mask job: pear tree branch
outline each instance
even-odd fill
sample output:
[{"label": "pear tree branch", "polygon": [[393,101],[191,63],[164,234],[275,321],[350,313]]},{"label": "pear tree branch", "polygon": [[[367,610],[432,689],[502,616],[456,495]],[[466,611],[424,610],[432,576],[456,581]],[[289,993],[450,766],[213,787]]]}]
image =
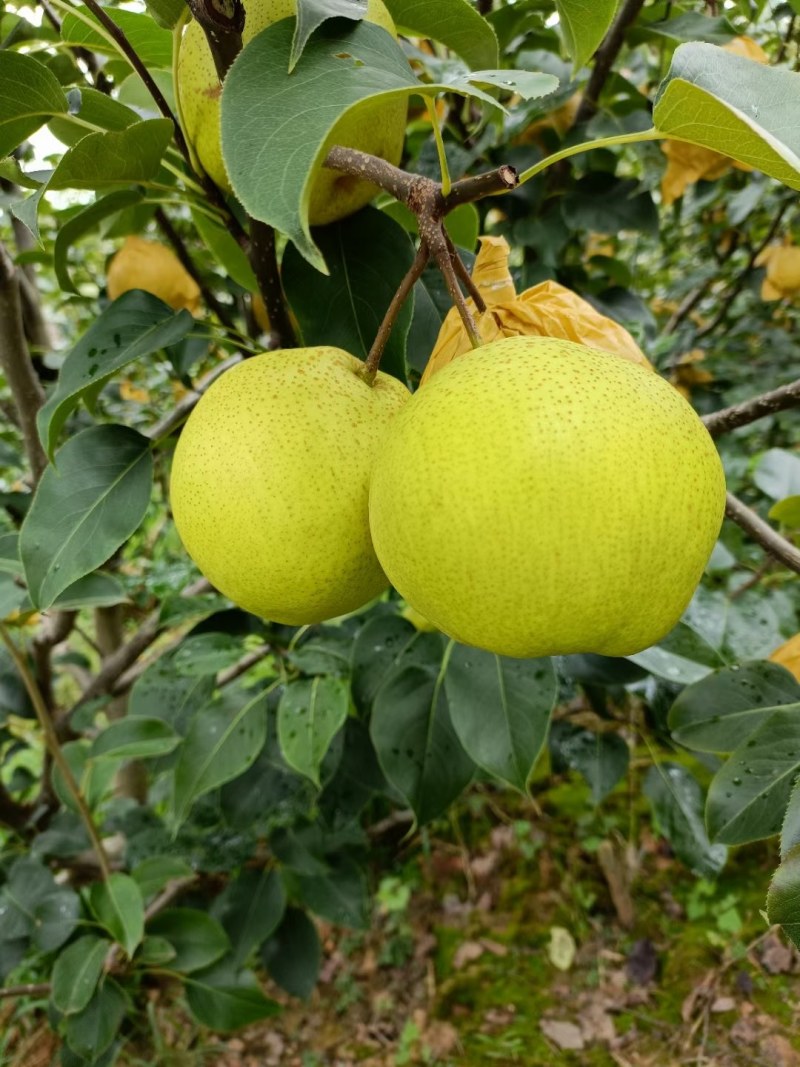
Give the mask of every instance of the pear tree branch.
[{"label": "pear tree branch", "polygon": [[717,411],[703,417],[703,421],[712,437],[717,437],[762,418],[800,405],[800,379],[735,405]]},{"label": "pear tree branch", "polygon": [[789,541],[778,533],[754,511],[729,492],[726,498],[726,516],[742,528],[749,536],[772,556],[789,569],[800,574],[800,550]]}]

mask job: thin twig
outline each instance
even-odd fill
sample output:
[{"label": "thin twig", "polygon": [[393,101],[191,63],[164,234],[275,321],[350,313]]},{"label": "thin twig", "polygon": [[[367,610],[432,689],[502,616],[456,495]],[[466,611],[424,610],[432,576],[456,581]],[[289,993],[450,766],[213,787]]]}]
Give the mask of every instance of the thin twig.
[{"label": "thin twig", "polygon": [[63,778],[66,786],[74,801],[94,849],[104,880],[109,878],[111,872],[109,862],[90,811],[61,748],[51,716],[40,691],[24,657],[15,644],[4,625],[0,622],[0,638],[8,650],[32,703],[44,736],[46,747]]},{"label": "thin twig", "polygon": [[414,286],[421,276],[430,257],[426,242],[421,240],[413,262],[402,280],[388,307],[366,359],[363,371],[363,376],[366,382],[371,385],[377,376],[381,359],[393,327],[399,313]]},{"label": "thin twig", "polygon": [[476,307],[479,314],[483,314],[487,309],[484,298],[466,267],[445,228],[444,234],[447,247],[457,275],[465,286]]},{"label": "thin twig", "polygon": [[50,983],[31,983],[1,988],[0,989],[0,999],[24,997],[38,997],[50,995],[51,987]]},{"label": "thin twig", "polygon": [[800,379],[735,405],[717,411],[703,417],[703,421],[712,437],[717,437],[762,418],[793,407],[800,406]]},{"label": "thin twig", "polygon": [[757,543],[776,559],[789,569],[800,574],[800,550],[774,530],[769,524],[732,494],[728,492],[726,502],[726,516],[737,524]]},{"label": "thin twig", "polygon": [[221,689],[239,678],[255,665],[274,653],[275,649],[271,645],[265,644],[244,655],[239,661],[217,675],[216,686]]},{"label": "thin twig", "polygon": [[200,289],[203,299],[207,306],[217,317],[222,325],[235,332],[236,326],[231,314],[231,308],[222,304],[208,287],[188,251],[180,235],[175,228],[163,208],[158,207],[155,212],[155,218],[159,227],[171,245],[183,267],[196,283]]},{"label": "thin twig", "polygon": [[473,317],[461,291],[453,262],[445,240],[442,227],[431,226],[423,228],[423,220],[420,218],[420,233],[430,248],[433,257],[443,276],[449,293],[458,312],[473,348],[478,348],[482,342]]}]

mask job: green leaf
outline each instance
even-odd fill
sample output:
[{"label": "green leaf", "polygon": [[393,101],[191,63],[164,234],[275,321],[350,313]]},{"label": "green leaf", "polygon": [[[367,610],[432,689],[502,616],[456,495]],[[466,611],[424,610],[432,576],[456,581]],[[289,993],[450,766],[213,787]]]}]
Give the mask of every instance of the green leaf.
[{"label": "green leaf", "polygon": [[780,845],[782,859],[800,843],[800,778],[795,781],[781,828],[781,840]]},{"label": "green leaf", "polygon": [[557,679],[550,659],[513,659],[457,644],[452,649],[445,678],[445,687],[452,724],[464,750],[476,764],[495,777],[524,793],[547,734],[551,714],[558,692]]},{"label": "green leaf", "polygon": [[130,717],[112,722],[97,736],[92,745],[91,758],[140,759],[164,755],[174,750],[181,743],[182,738],[172,730],[170,726],[158,718]]},{"label": "green leaf", "polygon": [[257,758],[266,739],[267,712],[266,707],[266,694],[262,692],[253,697],[246,693],[227,689],[220,697],[197,713],[192,722],[175,769],[172,808],[173,821],[176,828],[183,822],[195,800],[205,793],[243,773]]},{"label": "green leaf", "polygon": [[800,703],[800,685],[786,669],[766,661],[758,661],[716,671],[681,692],[669,712],[668,724],[675,740],[693,750],[708,752],[729,752],[741,745],[774,711],[776,706]]},{"label": "green leaf", "polygon": [[164,655],[154,662],[135,683],[129,696],[128,716],[158,717],[170,725],[180,734],[185,734],[194,715],[209,702],[213,694],[215,681],[213,674],[197,677],[177,675],[172,666],[173,655]]},{"label": "green leaf", "polygon": [[796,947],[800,949],[800,846],[795,846],[785,857],[773,876],[767,898],[767,909],[769,924],[780,924],[784,931]]},{"label": "green leaf", "polygon": [[561,210],[565,222],[571,230],[614,234],[625,231],[641,231],[655,237],[659,231],[658,211],[649,192],[641,190],[639,182],[633,179],[621,179],[606,171],[594,171],[577,181],[564,197]]},{"label": "green leaf", "polygon": [[207,632],[185,639],[171,657],[171,667],[175,674],[194,677],[216,673],[233,665],[241,656],[241,638],[227,633]]},{"label": "green leaf", "polygon": [[[411,623],[397,615],[382,615],[368,620],[360,630],[353,645],[352,662],[352,694],[357,707],[365,712],[369,709],[380,687],[406,653],[409,645],[417,642],[419,635]],[[429,653],[433,662],[441,658],[443,647],[439,638],[436,647]],[[422,646],[428,646],[427,642],[423,639]]]},{"label": "green leaf", "polygon": [[144,906],[141,891],[136,881],[129,875],[117,872],[112,874],[105,881],[94,884],[91,888],[89,897],[92,910],[98,920],[122,946],[130,959],[142,939],[144,926]]},{"label": "green leaf", "polygon": [[742,744],[735,750],[713,779],[708,794],[706,821],[711,838],[728,844],[740,844],[769,837],[780,832],[794,783],[800,768],[800,705],[790,705],[776,711]]},{"label": "green leaf", "polygon": [[645,41],[663,42],[664,40],[676,43],[687,42],[704,42],[723,45],[738,35],[738,31],[725,16],[710,17],[696,12],[686,12],[673,18],[649,22],[641,21],[630,29],[627,36],[629,43],[639,43]]},{"label": "green leaf", "polygon": [[258,285],[247,255],[230,232],[209,218],[206,213],[192,209],[191,214],[193,222],[203,243],[227,274],[248,293],[258,292]]},{"label": "green leaf", "polygon": [[291,908],[286,911],[282,922],[272,938],[263,945],[261,953],[262,962],[273,980],[291,995],[308,1000],[317,982],[322,958],[321,945],[315,924],[303,910]]},{"label": "green leaf", "polygon": [[710,667],[669,651],[658,646],[653,646],[640,653],[627,657],[632,663],[644,668],[650,673],[669,681],[686,685],[696,683],[708,675],[712,671]]},{"label": "green leaf", "polygon": [[781,501],[787,497],[800,493],[800,457],[783,449],[774,448],[766,451],[760,459],[754,471],[753,480],[759,489],[774,500]]},{"label": "green leaf", "polygon": [[437,667],[406,665],[402,662],[379,690],[374,702],[371,723],[371,735],[380,764],[386,777],[408,802],[419,824],[428,822],[446,809],[468,784],[474,772],[474,764],[462,747],[452,724],[444,683],[446,661]]},{"label": "green leaf", "polygon": [[661,132],[720,152],[740,162],[748,164],[794,189],[800,189],[800,131],[795,120],[800,90],[800,75],[781,68],[767,66],[727,52],[712,44],[683,44],[675,51],[670,69],[657,94],[653,113],[654,125]]},{"label": "green leaf", "polygon": [[[414,249],[408,234],[383,212],[367,208],[355,215],[315,232],[315,238],[330,272],[329,277],[321,276],[292,245],[288,247],[282,261],[281,276],[288,301],[297,319],[305,346],[332,345],[365,359],[390,303],[414,259]],[[384,351],[380,368],[406,382],[406,342],[413,312],[413,300],[408,299],[400,311]]]},{"label": "green leaf", "polygon": [[624,739],[617,734],[590,731],[563,721],[556,721],[552,727],[550,742],[555,770],[560,765],[578,771],[586,780],[591,789],[593,802],[597,805],[607,796],[626,773],[629,763],[629,749]]},{"label": "green leaf", "polygon": [[651,767],[645,777],[644,792],[650,801],[659,830],[667,839],[676,855],[696,873],[706,877],[715,877],[726,863],[727,850],[723,844],[710,844],[703,821],[703,797],[700,785],[687,769],[677,764],[663,762]]},{"label": "green leaf", "polygon": [[85,607],[106,607],[129,602],[129,598],[119,582],[108,574],[96,572],[77,580],[55,599],[53,607],[63,611],[74,610]]},{"label": "green leaf", "polygon": [[176,954],[170,962],[170,969],[184,973],[190,973],[207,967],[221,958],[230,948],[229,939],[219,922],[206,912],[192,908],[171,908],[160,913],[148,922],[148,934],[164,938],[174,947]]},{"label": "green leaf", "polygon": [[176,957],[176,950],[166,939],[159,937],[151,937],[146,935],[136,955],[137,964],[154,967],[162,966],[171,962]]},{"label": "green leaf", "polygon": [[277,714],[278,735],[282,753],[289,766],[310,779],[316,786],[320,787],[319,770],[332,740],[342,727],[347,717],[349,702],[348,684],[341,679],[333,677],[316,677],[311,680],[301,680],[290,683],[281,696]]},{"label": "green leaf", "polygon": [[104,960],[111,946],[111,942],[93,935],[86,935],[70,945],[58,956],[52,971],[52,1000],[56,1009],[66,1016],[82,1011],[89,1003],[102,973]]},{"label": "green leaf", "polygon": [[295,881],[301,900],[315,913],[335,924],[356,929],[366,929],[368,925],[368,892],[364,870],[349,857],[338,855],[325,874],[297,875]]},{"label": "green leaf", "polygon": [[[91,88],[83,88],[70,91],[70,117],[56,117],[51,120],[48,126],[53,135],[64,144],[71,147],[87,136],[87,127],[75,122],[71,115],[75,114],[84,122],[102,130],[113,131],[123,130],[141,121],[141,117],[133,110],[107,94]],[[75,96],[79,96],[79,107],[75,109]]]},{"label": "green leaf", "polygon": [[102,565],[139,526],[149,503],[153,472],[149,440],[125,426],[103,425],[89,428],[69,440],[56,454],[57,467],[50,466],[44,472],[20,533],[20,551],[31,601],[40,610],[48,608],[58,596],[78,579]]},{"label": "green leaf", "polygon": [[127,1001],[124,993],[113,979],[106,977],[86,1007],[81,1011],[67,1017],[63,1032],[69,1049],[94,1064],[99,1056],[110,1046],[119,1029],[127,1009]]},{"label": "green leaf", "polygon": [[[325,272],[325,264],[308,228],[308,209],[311,187],[327,149],[327,139],[342,116],[365,102],[403,100],[424,88],[425,93],[455,92],[476,97],[497,108],[497,101],[470,81],[471,74],[458,75],[449,83],[420,85],[399,45],[384,29],[362,20],[345,33],[339,21],[324,25],[310,41],[292,74],[287,76],[293,26],[287,19],[263,29],[240,53],[226,77],[221,98],[222,150],[232,186],[248,213],[284,233],[312,265]],[[538,80],[539,91],[545,93],[557,87],[557,79],[543,74]],[[320,82],[327,87],[322,97],[318,92]],[[294,117],[288,124],[283,117],[288,113]],[[505,72],[507,79],[513,80],[514,72]]]},{"label": "green leaf", "polygon": [[769,518],[784,525],[796,528],[800,527],[800,495],[794,495],[779,501],[771,507],[768,513]]},{"label": "green leaf", "polygon": [[156,855],[143,860],[132,869],[131,875],[139,885],[143,898],[147,899],[159,892],[171,881],[193,877],[195,871],[182,859],[169,855]]},{"label": "green leaf", "polygon": [[103,220],[141,202],[143,195],[139,189],[122,189],[113,192],[82,209],[70,218],[62,222],[57,231],[53,248],[54,268],[60,288],[65,292],[78,293],[69,271],[69,250],[84,234],[96,232],[97,224]]},{"label": "green leaf", "polygon": [[146,0],[146,7],[159,27],[172,30],[186,9],[185,0]]},{"label": "green leaf", "polygon": [[592,0],[588,3],[584,0],[556,0],[556,7],[567,50],[573,60],[574,70],[579,70],[592,56],[602,41],[614,18],[618,5],[618,0]]},{"label": "green leaf", "polygon": [[281,922],[286,906],[286,895],[281,878],[276,871],[245,870],[214,900],[213,913],[225,929],[232,945],[234,962],[238,967],[244,964],[251,952],[271,936]]},{"label": "green leaf", "polygon": [[384,0],[386,5],[399,31],[405,35],[433,39],[445,45],[463,59],[471,69],[495,68],[499,61],[499,52],[497,39],[491,26],[467,0],[436,0],[435,5],[426,0]]},{"label": "green leaf", "polygon": [[1,50],[0,55],[0,158],[7,156],[37,130],[53,115],[66,112],[68,108],[67,99],[57,79],[46,67],[31,56],[9,50]]},{"label": "green leaf", "polygon": [[292,48],[288,70],[291,73],[300,57],[311,34],[327,19],[335,17],[342,17],[354,20],[362,20],[367,14],[367,0],[297,0],[297,10],[295,30],[292,42]]},{"label": "green leaf", "polygon": [[23,587],[18,584],[14,575],[3,571],[0,575],[0,621],[19,609],[26,595]]},{"label": "green leaf", "polygon": [[254,975],[248,971],[237,972],[228,961],[224,961],[205,971],[198,973],[186,979],[186,992],[189,1008],[198,1022],[216,1031],[230,1031],[274,1015],[280,1011],[279,1005],[264,996]]},{"label": "green leaf", "polygon": [[80,902],[76,892],[66,887],[58,887],[35,905],[32,911],[33,926],[32,939],[37,948],[44,952],[53,952],[69,939],[77,925],[80,912]]},{"label": "green leaf", "polygon": [[[172,35],[168,30],[159,26],[147,13],[130,11],[116,7],[108,7],[107,14],[123,31],[132,48],[147,68],[171,69],[172,59]],[[94,29],[75,14],[69,13],[63,17],[61,32],[62,41],[70,45],[81,45],[92,51],[118,57],[117,47],[98,28]],[[95,20],[94,14],[84,7],[78,7],[82,16]]]},{"label": "green leaf", "polygon": [[121,131],[89,133],[65,153],[48,182],[48,189],[103,189],[109,186],[149,182],[156,176],[163,156],[173,136],[173,123],[167,119],[151,119],[141,121]]}]

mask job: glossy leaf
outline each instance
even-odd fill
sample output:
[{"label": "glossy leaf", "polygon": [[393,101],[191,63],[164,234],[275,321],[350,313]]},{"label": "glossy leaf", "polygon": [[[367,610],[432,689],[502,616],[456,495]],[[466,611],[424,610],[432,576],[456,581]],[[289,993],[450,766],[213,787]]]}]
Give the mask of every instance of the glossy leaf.
[{"label": "glossy leaf", "polygon": [[138,527],[149,504],[153,472],[149,441],[134,430],[123,426],[101,425],[86,429],[69,440],[57,453],[55,465],[45,470],[21,531],[20,550],[31,600],[39,610],[46,608],[75,581],[103,564]]},{"label": "glossy leaf", "polygon": [[192,975],[186,979],[186,994],[189,1007],[198,1022],[216,1031],[230,1031],[277,1014],[280,1009],[278,1004],[264,996],[254,975],[248,971],[237,971],[227,959],[208,969]]},{"label": "glossy leaf", "polygon": [[[305,345],[330,345],[341,348],[362,359],[366,357],[391,300],[414,259],[414,249],[408,234],[382,211],[366,208],[353,216],[315,231],[314,237],[328,267],[329,277],[321,276],[292,245],[287,249],[282,262],[282,279],[287,298],[298,321]],[[413,300],[407,300],[397,317],[381,361],[381,369],[405,382],[406,378],[406,340],[413,313]]]},{"label": "glossy leaf", "polygon": [[32,938],[34,945],[43,952],[51,952],[57,949],[68,940],[77,926],[80,913],[80,902],[76,893],[71,888],[59,886],[32,908],[33,927]]},{"label": "glossy leaf", "polygon": [[774,448],[766,451],[760,459],[753,474],[753,479],[758,488],[773,500],[782,500],[787,497],[800,493],[800,457],[783,449]]},{"label": "glossy leaf", "polygon": [[287,992],[303,999],[309,998],[317,982],[322,959],[322,949],[315,925],[305,912],[296,908],[289,908],[276,932],[262,947],[261,960],[271,977]]},{"label": "glossy leaf", "polygon": [[800,75],[785,69],[767,66],[730,53],[710,44],[690,43],[682,45],[675,51],[669,71],[657,94],[653,113],[654,125],[659,131],[714,150],[757,169],[794,189],[800,189],[800,132],[794,118],[800,93]]},{"label": "glossy leaf", "polygon": [[359,20],[365,17],[367,10],[367,0],[298,0],[296,22],[289,65],[289,73],[293,70],[311,34],[327,19],[335,17],[342,17],[354,20]]},{"label": "glossy leaf", "polygon": [[158,298],[141,290],[130,290],[122,295],[102,312],[69,352],[61,368],[57,386],[37,416],[37,425],[42,442],[51,459],[58,436],[67,418],[84,396],[95,391],[118,371],[134,360],[148,356],[179,341],[192,328],[193,318],[187,310],[175,312]]},{"label": "glossy leaf", "polygon": [[127,1000],[121,988],[113,979],[106,977],[101,984],[86,1007],[81,1011],[67,1017],[64,1032],[69,1049],[93,1063],[108,1049],[117,1033],[124,1017],[127,1007]]},{"label": "glossy leaf", "polygon": [[7,156],[45,123],[51,115],[67,112],[68,107],[67,99],[57,79],[47,67],[31,56],[5,48],[0,53],[0,158]]},{"label": "glossy leaf", "polygon": [[560,765],[579,772],[586,780],[591,789],[593,802],[598,805],[625,775],[629,764],[629,749],[624,739],[615,733],[593,732],[560,720],[552,725],[550,745],[553,756],[554,769]]},{"label": "glossy leaf", "polygon": [[282,881],[276,870],[268,871],[245,870],[215,899],[212,911],[213,915],[223,926],[229,938],[233,951],[233,960],[237,966],[243,965],[252,951],[270,937],[281,922],[286,906],[286,895]]},{"label": "glossy leaf", "polygon": [[[172,60],[172,37],[169,31],[159,26],[146,13],[111,7],[107,13],[121,29],[144,65],[150,68],[170,69]],[[61,30],[62,40],[71,45],[82,45],[90,50],[104,54],[117,55],[115,47],[101,32],[70,11],[63,19]],[[80,9],[82,14],[91,21],[95,19],[94,14],[84,7]]]},{"label": "glossy leaf", "polygon": [[788,671],[777,665],[763,660],[715,671],[681,692],[669,712],[669,727],[676,741],[694,750],[709,752],[730,752],[741,744],[772,714],[776,706],[800,702],[800,685]]},{"label": "glossy leaf", "polygon": [[550,659],[511,659],[455,643],[451,652],[445,677],[445,687],[452,724],[464,750],[476,764],[495,777],[524,793],[545,740],[558,689],[556,677]]},{"label": "glossy leaf", "polygon": [[283,755],[289,765],[320,787],[320,767],[333,738],[343,726],[348,713],[349,695],[347,683],[336,677],[316,677],[311,680],[301,680],[290,683],[282,694],[277,714],[278,737]]},{"label": "glossy leaf", "polygon": [[301,900],[316,914],[338,925],[356,929],[366,929],[368,925],[368,891],[364,872],[359,865],[347,857],[340,856],[324,874],[298,875],[295,880]]},{"label": "glossy leaf", "polygon": [[158,717],[180,734],[185,734],[194,715],[211,700],[215,681],[213,673],[196,677],[178,675],[172,667],[172,655],[165,655],[156,660],[137,680],[130,693],[128,711],[128,716]]},{"label": "glossy leaf", "polygon": [[164,755],[174,750],[181,742],[182,738],[160,719],[139,717],[128,717],[112,722],[94,740],[91,751],[91,758],[140,759]]},{"label": "glossy leaf", "polygon": [[173,819],[176,827],[185,819],[194,801],[203,794],[243,773],[257,758],[266,738],[266,698],[263,692],[255,695],[227,689],[219,698],[199,711],[193,719],[174,772]]},{"label": "glossy leaf", "polygon": [[176,953],[170,963],[170,969],[184,973],[190,973],[207,967],[221,958],[230,948],[229,939],[219,922],[206,912],[195,908],[182,907],[168,909],[160,913],[147,923],[147,934],[164,938],[172,945]]},{"label": "glossy leaf", "polygon": [[701,786],[685,767],[674,763],[662,762],[650,768],[644,780],[644,792],[650,801],[658,828],[667,839],[676,855],[697,874],[711,878],[717,875],[726,862],[727,850],[724,845],[710,842],[703,821],[703,796]]},{"label": "glossy leaf", "polygon": [[[407,652],[409,645],[418,642],[419,635],[411,623],[395,614],[388,614],[369,619],[360,629],[353,645],[352,658],[352,695],[357,706],[365,711],[370,707],[380,687]],[[442,641],[438,639],[436,648],[431,654],[431,663],[440,659],[443,649]],[[429,642],[423,640],[420,647],[429,647]]]},{"label": "glossy leaf", "polygon": [[132,877],[117,871],[104,881],[95,883],[90,890],[90,901],[92,909],[97,919],[122,946],[130,958],[142,939],[144,926],[144,905],[140,887]]},{"label": "glossy leaf", "polygon": [[65,589],[53,602],[53,608],[64,611],[90,607],[107,607],[128,602],[129,598],[122,586],[116,579],[107,574],[95,572],[77,580]]},{"label": "glossy leaf", "polygon": [[786,857],[796,846],[800,845],[800,779],[798,779],[793,786],[781,829],[781,839],[780,844],[782,857]]},{"label": "glossy leaf", "polygon": [[780,832],[795,780],[800,770],[800,705],[788,705],[769,716],[749,738],[735,750],[714,778],[709,789],[706,817],[709,832],[713,839],[729,844],[740,844],[772,836]]},{"label": "glossy leaf", "polygon": [[111,946],[111,942],[90,934],[80,938],[61,952],[54,965],[52,975],[52,1000],[56,1009],[66,1016],[83,1010],[89,1003],[102,973],[104,960]]}]

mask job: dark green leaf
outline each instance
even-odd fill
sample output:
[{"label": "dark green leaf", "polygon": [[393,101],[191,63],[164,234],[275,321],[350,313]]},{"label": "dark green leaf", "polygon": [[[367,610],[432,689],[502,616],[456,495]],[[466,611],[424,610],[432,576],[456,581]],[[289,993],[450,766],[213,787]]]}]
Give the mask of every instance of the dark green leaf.
[{"label": "dark green leaf", "polygon": [[773,876],[767,899],[767,912],[770,924],[780,924],[795,946],[800,949],[800,846],[795,846],[785,857]]},{"label": "dark green leaf", "polygon": [[562,214],[565,222],[571,230],[613,234],[623,231],[641,231],[656,237],[659,230],[658,213],[650,193],[641,190],[638,182],[632,179],[621,179],[606,171],[595,171],[578,181],[562,200]]},{"label": "dark green leaf", "polygon": [[590,786],[594,803],[599,804],[625,775],[629,762],[629,749],[624,739],[615,733],[593,732],[562,721],[553,723],[550,741],[554,767],[567,767],[582,774]]},{"label": "dark green leaf", "polygon": [[776,664],[764,661],[758,661],[716,671],[681,692],[669,712],[669,727],[676,740],[691,749],[710,752],[730,752],[744,742],[773,712],[776,706],[800,702],[800,685],[788,671]]},{"label": "dark green leaf", "polygon": [[[353,645],[352,660],[352,692],[355,703],[363,711],[369,709],[380,687],[404,655],[410,642],[416,642],[418,635],[411,623],[396,614],[378,616],[367,621],[360,630]],[[441,658],[443,646],[440,638],[432,655],[433,663]]]},{"label": "dark green leaf", "polygon": [[48,183],[48,189],[102,189],[116,185],[126,186],[135,183],[147,183],[156,176],[163,156],[172,138],[174,125],[167,119],[149,119],[137,123],[121,131],[89,133],[62,157]]},{"label": "dark green leaf", "polygon": [[43,952],[53,952],[69,939],[77,925],[80,912],[80,900],[74,891],[66,887],[58,887],[35,905],[32,910],[33,927],[32,938],[35,945]]},{"label": "dark green leaf", "polygon": [[310,997],[318,979],[322,956],[320,941],[313,921],[301,909],[291,908],[286,911],[282,922],[272,938],[263,945],[261,955],[262,961],[273,980],[291,995],[306,999]]},{"label": "dark green leaf", "polygon": [[67,1017],[64,1029],[66,1041],[72,1051],[93,1063],[111,1044],[118,1031],[126,1012],[127,1004],[125,994],[113,979],[106,977],[86,1007],[80,1012]]},{"label": "dark green leaf", "polygon": [[58,228],[53,248],[54,268],[60,288],[65,292],[78,292],[69,272],[69,252],[72,247],[84,234],[96,231],[98,223],[113,215],[142,201],[142,191],[135,189],[122,189],[113,192],[87,206],[65,221]]},{"label": "dark green leaf", "polygon": [[[414,249],[408,234],[382,211],[366,208],[353,216],[315,231],[314,237],[328,267],[329,277],[322,277],[292,245],[283,257],[281,274],[288,301],[299,323],[304,345],[333,345],[363,359],[367,355],[390,302],[414,259]],[[406,340],[413,312],[413,300],[407,300],[397,317],[381,361],[381,369],[405,382],[406,378]]]},{"label": "dark green leaf", "polygon": [[181,742],[182,738],[172,730],[162,719],[134,716],[112,722],[94,740],[91,751],[91,758],[103,757],[121,759],[139,759],[164,755],[174,750]]},{"label": "dark green leaf", "polygon": [[21,531],[20,550],[31,600],[38,609],[45,609],[74,582],[103,564],[138,527],[149,503],[153,472],[149,441],[134,430],[123,426],[103,425],[89,428],[69,440],[57,453],[56,466],[45,469]]},{"label": "dark green leaf", "polygon": [[57,387],[39,413],[36,421],[40,437],[51,459],[57,437],[67,418],[88,391],[94,392],[120,369],[136,359],[147,356],[177,342],[192,328],[193,318],[187,310],[175,312],[152,294],[139,290],[129,290],[108,306],[69,352],[61,368]]},{"label": "dark green leaf", "polygon": [[144,905],[140,887],[132,877],[117,871],[104,881],[95,883],[90,890],[90,904],[97,919],[122,946],[130,959],[142,939],[144,926]]},{"label": "dark green leaf", "polygon": [[661,132],[715,150],[740,162],[748,164],[794,189],[800,189],[800,129],[794,119],[800,92],[800,75],[785,69],[767,66],[731,53],[710,44],[691,43],[682,45],[675,51],[670,69],[657,94],[653,113],[654,125]]},{"label": "dark green leaf", "polygon": [[[114,131],[123,130],[142,120],[136,112],[109,95],[89,87],[70,90],[70,118],[55,116],[48,125],[52,134],[66,145],[71,147],[87,136],[87,124],[101,130]],[[77,114],[83,122],[77,123],[71,118],[72,114]],[[75,108],[75,100],[79,96],[79,107]]]},{"label": "dark green leaf", "polygon": [[210,701],[214,688],[214,674],[197,677],[179,675],[172,669],[172,655],[164,655],[149,667],[135,683],[130,695],[128,712],[129,716],[157,717],[172,726],[178,733],[185,734],[194,715]]},{"label": "dark green leaf", "polygon": [[201,795],[241,774],[255,761],[265,742],[267,721],[266,696],[263,692],[255,696],[235,690],[227,690],[216,700],[198,712],[193,719],[174,772],[173,819],[176,827],[185,819],[194,801]]},{"label": "dark green leaf", "polygon": [[649,769],[644,782],[644,791],[652,806],[658,828],[667,839],[678,858],[698,874],[710,878],[715,877],[724,866],[727,856],[727,850],[723,844],[710,844],[703,821],[703,797],[700,785],[687,769],[677,764],[669,763],[659,763]]},{"label": "dark green leaf", "polygon": [[48,120],[50,116],[67,111],[68,105],[66,97],[56,77],[40,62],[28,55],[5,49],[0,52],[0,158],[7,156]]},{"label": "dark green leaf", "polygon": [[280,1010],[278,1005],[264,996],[253,974],[248,971],[238,972],[225,960],[206,971],[200,972],[186,979],[187,1000],[192,1013],[200,1023],[217,1031],[230,1031],[274,1015]]},{"label": "dark green leaf", "polygon": [[148,922],[147,928],[148,934],[164,938],[174,947],[176,954],[170,962],[170,969],[185,973],[190,973],[207,967],[221,958],[230,948],[229,938],[219,922],[206,912],[192,908],[173,908],[161,912]]},{"label": "dark green leaf", "polygon": [[368,892],[364,871],[349,857],[337,856],[336,861],[325,874],[296,876],[296,883],[301,899],[312,911],[335,924],[357,929],[366,929],[368,925]]},{"label": "dark green leaf", "polygon": [[781,856],[786,857],[790,851],[800,844],[800,779],[797,779],[793,787],[781,829]]},{"label": "dark green leaf", "polygon": [[712,781],[708,796],[706,818],[709,832],[713,839],[729,844],[740,844],[774,835],[780,832],[794,782],[800,769],[800,705],[787,705],[767,718],[755,732],[734,751]]},{"label": "dark green leaf", "polygon": [[153,896],[165,887],[170,881],[192,877],[195,871],[183,860],[175,856],[167,855],[156,855],[143,860],[132,869],[131,875],[139,885],[143,898],[147,899]]},{"label": "dark green leaf", "polygon": [[367,0],[298,0],[296,21],[289,66],[289,73],[293,70],[311,34],[327,19],[335,17],[342,17],[354,20],[359,20],[365,17],[367,10]]},{"label": "dark green leaf", "polygon": [[71,584],[53,601],[53,608],[64,611],[75,610],[88,607],[106,607],[128,602],[129,598],[118,581],[107,574],[96,572],[84,577]]},{"label": "dark green leaf", "polygon": [[171,668],[176,674],[196,677],[215,673],[233,665],[242,655],[241,640],[238,636],[225,633],[209,632],[190,637],[183,642],[171,658]]},{"label": "dark green leaf", "polygon": [[54,965],[52,973],[52,1001],[57,1010],[67,1016],[81,1011],[88,1005],[102,973],[104,960],[111,946],[111,942],[93,935],[83,936],[60,953]]},{"label": "dark green leaf", "polygon": [[673,18],[640,23],[632,28],[628,36],[631,42],[651,41],[692,42],[700,41],[723,45],[736,36],[738,31],[724,16],[711,17],[695,12],[686,12]]},{"label": "dark green leaf", "polygon": [[413,810],[418,823],[425,823],[445,810],[469,783],[474,772],[474,764],[462,747],[452,725],[444,683],[445,665],[440,665],[438,670],[429,667],[405,666],[401,664],[380,689],[374,701],[371,725],[371,736],[382,768],[388,780],[402,795]]},{"label": "dark green leaf", "polygon": [[263,871],[246,870],[233,880],[214,902],[213,914],[222,924],[231,942],[234,962],[237,966],[243,965],[252,951],[264,942],[275,930],[282,918],[286,905],[286,896],[282,881],[276,871]]},{"label": "dark green leaf", "polygon": [[281,696],[277,714],[278,738],[284,758],[290,766],[320,787],[319,771],[323,760],[334,737],[342,727],[347,717],[349,702],[348,684],[343,680],[333,677],[316,677],[311,680],[301,680],[290,683]]},{"label": "dark green leaf", "polygon": [[546,738],[552,710],[558,691],[557,681],[550,659],[511,659],[455,643],[452,649],[445,678],[445,687],[452,724],[464,750],[476,764],[497,778],[524,793],[535,764]]}]

